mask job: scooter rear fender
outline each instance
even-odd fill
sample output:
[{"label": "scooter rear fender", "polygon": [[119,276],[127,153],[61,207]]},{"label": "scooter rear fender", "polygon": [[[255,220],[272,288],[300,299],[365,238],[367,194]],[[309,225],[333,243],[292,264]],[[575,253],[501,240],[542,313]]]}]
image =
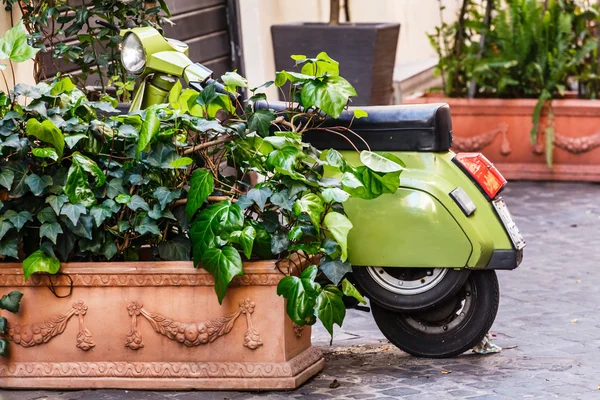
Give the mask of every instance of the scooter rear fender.
[{"label": "scooter rear fender", "polygon": [[[492,205],[469,178],[453,162],[454,153],[402,152],[391,152],[406,164],[406,170],[401,173],[399,190],[394,194],[386,194],[374,200],[351,199],[346,202],[345,209],[354,226],[349,235],[349,251],[351,264],[359,266],[414,267],[444,267],[481,269],[488,268],[494,251],[513,251],[512,244]],[[476,204],[476,211],[468,218],[448,194],[460,186]],[[362,165],[357,152],[343,151],[345,157],[355,166]]]}]

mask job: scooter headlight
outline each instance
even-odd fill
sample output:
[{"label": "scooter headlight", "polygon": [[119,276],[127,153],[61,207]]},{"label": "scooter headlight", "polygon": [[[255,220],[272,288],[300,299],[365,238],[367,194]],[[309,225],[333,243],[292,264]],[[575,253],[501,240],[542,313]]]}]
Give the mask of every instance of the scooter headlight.
[{"label": "scooter headlight", "polygon": [[142,72],[145,66],[146,58],[143,46],[139,38],[134,33],[130,33],[125,36],[122,47],[121,59],[124,67],[129,73],[138,74]]}]

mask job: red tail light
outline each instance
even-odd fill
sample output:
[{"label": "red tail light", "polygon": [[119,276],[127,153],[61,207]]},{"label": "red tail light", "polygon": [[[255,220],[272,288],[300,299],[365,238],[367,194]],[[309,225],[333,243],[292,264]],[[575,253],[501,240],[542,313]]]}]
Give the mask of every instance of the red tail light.
[{"label": "red tail light", "polygon": [[481,188],[490,199],[494,199],[497,195],[507,183],[506,179],[501,174],[493,164],[481,153],[460,153],[455,156],[455,161],[467,171],[473,178],[477,182]]}]

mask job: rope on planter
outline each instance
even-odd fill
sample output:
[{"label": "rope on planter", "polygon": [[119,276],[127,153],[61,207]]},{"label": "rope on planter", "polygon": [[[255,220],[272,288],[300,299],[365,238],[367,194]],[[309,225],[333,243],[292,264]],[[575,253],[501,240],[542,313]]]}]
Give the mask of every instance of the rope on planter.
[{"label": "rope on planter", "polygon": [[[73,291],[73,281],[70,275],[60,272],[57,273],[53,275],[47,273],[43,274],[48,277],[49,284],[47,284],[47,286],[54,296],[58,298],[66,298],[71,296]],[[57,277],[58,280],[61,276],[64,276],[69,282],[69,292],[65,295],[60,295],[56,292],[57,288],[53,280],[53,277]]]}]

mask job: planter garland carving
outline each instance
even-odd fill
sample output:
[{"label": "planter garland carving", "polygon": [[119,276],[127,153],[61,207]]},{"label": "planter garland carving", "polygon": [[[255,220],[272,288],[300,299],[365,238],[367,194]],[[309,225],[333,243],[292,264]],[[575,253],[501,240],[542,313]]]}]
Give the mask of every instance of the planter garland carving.
[{"label": "planter garland carving", "polygon": [[32,347],[46,343],[55,337],[63,333],[71,317],[77,314],[79,322],[79,331],[76,340],[76,347],[84,351],[87,351],[96,346],[89,331],[85,326],[84,321],[84,316],[87,311],[87,307],[82,300],[73,303],[72,307],[66,314],[55,317],[41,323],[37,323],[25,325],[9,325],[8,332],[8,339],[24,347]]},{"label": "planter garland carving", "polygon": [[459,152],[478,152],[491,144],[498,134],[502,134],[501,154],[505,156],[511,153],[510,143],[508,142],[507,135],[508,125],[505,123],[501,123],[498,128],[478,135],[466,138],[457,137],[455,136],[453,140],[453,149]]},{"label": "planter garland carving", "polygon": [[555,146],[570,153],[575,154],[581,154],[592,150],[600,146],[600,133],[592,135],[581,137],[569,137],[565,136],[555,133],[554,142]]},{"label": "planter garland carving", "polygon": [[156,313],[150,312],[144,309],[142,304],[136,301],[131,302],[127,307],[131,320],[131,333],[127,336],[125,346],[133,350],[137,350],[144,347],[141,334],[137,329],[137,317],[142,316],[148,320],[155,331],[160,334],[185,345],[189,347],[194,347],[211,343],[218,338],[227,334],[231,331],[236,320],[242,315],[246,315],[247,327],[243,345],[251,350],[255,350],[263,344],[258,331],[254,328],[251,317],[255,307],[255,303],[247,299],[240,303],[237,311],[228,315],[204,322],[183,323]]}]

